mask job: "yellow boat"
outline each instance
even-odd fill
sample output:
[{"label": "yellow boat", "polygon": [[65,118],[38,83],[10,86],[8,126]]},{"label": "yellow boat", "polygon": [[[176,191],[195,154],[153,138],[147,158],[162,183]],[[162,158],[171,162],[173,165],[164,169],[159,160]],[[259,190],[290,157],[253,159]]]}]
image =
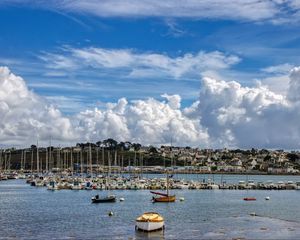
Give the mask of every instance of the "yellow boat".
[{"label": "yellow boat", "polygon": [[136,229],[149,232],[150,231],[154,231],[159,230],[164,228],[164,218],[159,214],[155,212],[146,212],[140,216],[136,219]]}]

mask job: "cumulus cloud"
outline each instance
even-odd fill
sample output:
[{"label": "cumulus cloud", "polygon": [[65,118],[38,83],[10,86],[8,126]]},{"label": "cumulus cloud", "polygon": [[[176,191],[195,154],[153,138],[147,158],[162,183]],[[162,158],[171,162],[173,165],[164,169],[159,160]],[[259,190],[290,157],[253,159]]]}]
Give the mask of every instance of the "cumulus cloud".
[{"label": "cumulus cloud", "polygon": [[179,108],[180,104],[180,97],[177,95],[174,96],[164,95],[168,102],[161,102],[151,98],[144,100],[139,100],[128,103],[125,98],[121,99],[115,104],[110,104],[103,110],[97,109],[84,111],[77,115],[78,123],[78,130],[84,134],[86,138],[92,139],[105,138],[114,137],[119,140],[125,141],[128,140],[145,144],[163,144],[172,142],[181,145],[183,144],[197,146],[207,146],[208,142],[208,136],[205,129],[201,128],[199,120],[195,119],[191,119],[184,115]]},{"label": "cumulus cloud", "polygon": [[199,100],[184,109],[180,109],[180,95],[162,95],[168,102],[161,102],[154,99],[141,100],[129,103],[124,99],[115,104],[111,104],[104,110],[85,111],[79,114],[80,124],[82,131],[90,130],[95,136],[118,136],[121,140],[130,139],[138,142],[156,144],[170,142],[171,137],[176,144],[185,145],[212,147],[230,147],[251,148],[251,147],[296,149],[300,148],[300,126],[298,122],[300,118],[300,68],[294,68],[290,74],[286,95],[273,92],[266,86],[260,84],[254,87],[244,87],[239,82],[218,80],[208,77],[203,77],[200,92]]},{"label": "cumulus cloud", "polygon": [[259,83],[265,85],[272,91],[279,94],[286,95],[289,87],[290,77],[290,73],[291,71],[294,67],[294,65],[287,63],[271,66],[261,69],[262,73],[267,75],[266,76],[266,77],[258,81]]},{"label": "cumulus cloud", "polygon": [[127,71],[127,77],[139,77],[163,75],[172,77],[178,79],[187,75],[199,75],[202,71],[226,69],[240,61],[240,57],[233,55],[227,55],[219,51],[207,52],[201,51],[195,54],[187,53],[182,56],[176,57],[173,58],[163,54],[143,52],[137,52],[131,49],[107,49],[101,48],[89,47],[87,48],[65,48],[63,54],[46,53],[39,57],[46,62],[47,67],[55,70],[59,69],[63,70],[66,69],[73,71],[75,68],[80,69],[90,67],[96,69],[122,69]]},{"label": "cumulus cloud", "polygon": [[299,101],[300,69],[295,67],[290,76],[289,90],[286,96],[272,92],[266,87],[261,85],[253,88],[244,87],[235,81],[230,82],[220,81],[210,78],[203,78],[200,94],[200,100],[197,111],[201,119],[201,123],[203,127],[208,129],[209,136],[214,145],[248,148],[253,146],[264,148],[286,148],[288,149],[299,148],[300,144],[300,128],[298,123],[299,115]]},{"label": "cumulus cloud", "polygon": [[0,140],[2,144],[21,144],[34,143],[39,138],[40,142],[48,142],[50,137],[58,142],[65,143],[72,143],[80,141],[95,141],[106,138],[114,138],[120,141],[134,141],[146,144],[161,144],[173,142],[179,144],[183,143],[185,144],[206,146],[208,143],[208,136],[205,129],[201,129],[198,119],[190,119],[184,115],[180,108],[181,99],[179,95],[162,95],[167,101],[158,101],[154,99],[140,100],[129,103],[125,98],[121,98],[117,103],[107,103],[104,109],[99,109],[85,110],[70,117],[63,116],[59,110],[47,102],[44,98],[37,95],[28,89],[24,80],[20,77],[16,76],[6,67],[0,67]]},{"label": "cumulus cloud", "polygon": [[238,82],[218,80],[210,77],[203,77],[198,101],[194,103],[189,107],[182,109],[180,96],[164,94],[161,96],[166,100],[160,101],[152,98],[128,102],[126,98],[121,98],[117,103],[108,103],[101,109],[97,108],[82,111],[72,116],[64,117],[59,110],[47,103],[45,99],[28,90],[24,80],[11,73],[7,67],[1,67],[0,72],[0,142],[8,144],[17,143],[22,144],[35,141],[37,134],[41,140],[48,141],[50,136],[64,143],[83,141],[96,141],[100,139],[113,138],[119,141],[128,141],[139,142],[143,144],[164,144],[172,142],[177,145],[186,145],[206,147],[273,148],[298,149],[300,145],[300,100],[299,96],[300,86],[300,68],[296,67],[291,71],[286,95],[275,93],[265,86],[245,87]]},{"label": "cumulus cloud", "polygon": [[45,100],[28,89],[25,82],[22,78],[15,75],[6,67],[0,67],[0,142],[3,144],[16,143],[20,143],[24,144],[29,142],[31,143],[36,142],[37,138],[41,140],[50,139],[50,135],[54,140],[56,139],[66,141],[71,141],[74,137],[70,120],[62,115],[60,111],[46,102]]}]

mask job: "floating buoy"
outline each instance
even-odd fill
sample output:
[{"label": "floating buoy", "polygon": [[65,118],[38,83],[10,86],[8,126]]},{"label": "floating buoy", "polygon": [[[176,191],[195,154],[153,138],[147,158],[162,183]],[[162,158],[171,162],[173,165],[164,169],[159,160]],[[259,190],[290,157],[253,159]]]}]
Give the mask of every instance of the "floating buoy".
[{"label": "floating buoy", "polygon": [[113,216],[114,214],[111,210],[108,214],[108,216]]},{"label": "floating buoy", "polygon": [[252,216],[256,216],[256,214],[257,213],[253,212],[249,214]]},{"label": "floating buoy", "polygon": [[121,201],[122,201],[126,200],[123,198],[118,199]]},{"label": "floating buoy", "polygon": [[264,200],[270,200],[270,197],[268,196],[264,198],[266,199]]},{"label": "floating buoy", "polygon": [[185,200],[184,197],[182,197],[178,200],[183,201]]}]

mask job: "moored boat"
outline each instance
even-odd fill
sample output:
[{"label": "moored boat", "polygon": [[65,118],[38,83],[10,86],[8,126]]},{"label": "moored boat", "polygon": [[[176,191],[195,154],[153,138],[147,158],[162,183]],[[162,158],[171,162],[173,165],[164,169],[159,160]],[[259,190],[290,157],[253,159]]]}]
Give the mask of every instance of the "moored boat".
[{"label": "moored boat", "polygon": [[256,201],[256,198],[252,197],[246,197],[242,199],[245,201]]},{"label": "moored boat", "polygon": [[176,198],[176,196],[174,195],[164,194],[164,193],[149,191],[153,194],[157,195],[159,196],[153,196],[152,200],[154,201],[152,202],[175,202]]},{"label": "moored boat", "polygon": [[105,197],[99,197],[98,193],[96,196],[92,197],[92,203],[101,203],[112,202],[116,202],[116,196],[114,195],[109,195]]},{"label": "moored boat", "polygon": [[137,230],[148,231],[146,232],[160,230],[164,228],[164,218],[159,214],[155,212],[146,212],[140,216],[136,219],[136,228]]},{"label": "moored boat", "polygon": [[156,195],[152,197],[152,201],[155,202],[175,202],[176,198],[176,196],[174,195],[170,195],[169,192],[169,176],[167,171],[166,187],[167,193],[162,193],[158,192],[150,191],[153,195],[154,194]]}]

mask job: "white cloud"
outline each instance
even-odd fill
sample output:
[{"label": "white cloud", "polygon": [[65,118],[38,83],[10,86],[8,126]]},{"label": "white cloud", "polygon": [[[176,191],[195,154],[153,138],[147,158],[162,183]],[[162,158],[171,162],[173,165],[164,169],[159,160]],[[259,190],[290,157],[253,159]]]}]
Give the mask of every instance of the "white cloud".
[{"label": "white cloud", "polygon": [[25,144],[34,142],[38,133],[40,140],[47,142],[51,136],[58,141],[65,143],[84,141],[95,141],[107,138],[114,138],[118,140],[139,142],[143,144],[164,144],[172,142],[177,145],[186,145],[206,147],[274,148],[299,149],[300,145],[300,100],[299,96],[300,88],[300,68],[294,68],[291,72],[286,95],[275,93],[265,86],[261,85],[254,87],[245,87],[234,81],[228,82],[208,77],[203,77],[199,100],[185,109],[180,109],[181,101],[180,95],[161,95],[167,100],[159,101],[152,98],[128,102],[125,98],[121,98],[117,103],[109,103],[101,109],[84,110],[72,116],[67,117],[62,115],[59,110],[49,104],[41,97],[28,90],[23,79],[12,74],[7,67],[1,67],[0,72],[0,140],[2,144]]},{"label": "white cloud", "polygon": [[181,97],[178,95],[172,95],[164,94],[162,95],[160,95],[168,100],[168,105],[173,109],[179,109],[181,105]]},{"label": "white cloud", "polygon": [[281,23],[293,22],[298,21],[300,17],[299,10],[300,9],[298,0],[236,0],[203,0],[199,1],[193,0],[109,0],[63,0],[65,1],[57,0],[48,1],[42,0],[11,0],[0,3],[0,5],[18,5],[22,4],[45,9],[56,10],[69,13],[71,12],[94,15],[100,17],[122,17],[130,18],[153,17],[178,18],[209,19],[224,19],[260,22],[265,21],[272,22],[276,24]]},{"label": "white cloud", "polygon": [[[143,143],[144,144],[161,144],[172,141],[178,144],[184,142],[185,144],[206,146],[208,143],[208,137],[205,130],[202,130],[198,119],[190,119],[184,115],[180,109],[180,104],[181,98],[177,95],[163,95],[167,100],[167,102],[154,100],[155,99],[140,100],[130,103],[124,98],[120,99],[117,103],[108,103],[104,109],[85,110],[75,115],[68,117],[62,115],[58,109],[51,105],[43,98],[29,91],[23,79],[12,74],[7,67],[0,67],[0,142],[3,144],[20,144],[22,145],[35,143],[38,135],[40,142],[48,143],[50,139],[63,143],[72,143],[82,141],[93,141],[111,137],[120,140],[129,140]],[[65,102],[70,100],[63,97]]]},{"label": "white cloud", "polygon": [[242,87],[238,82],[231,82],[219,81],[209,78],[204,78],[200,95],[200,102],[198,108],[198,113],[201,118],[201,123],[203,127],[208,129],[208,133],[214,146],[218,145],[247,148],[256,147],[298,149],[300,146],[300,128],[298,123],[299,115],[299,98],[300,72],[299,68],[295,68],[292,72],[291,79],[287,96],[274,93],[264,86],[260,86],[252,88]]},{"label": "white cloud", "polygon": [[262,72],[266,73],[269,75],[259,81],[264,85],[265,85],[272,91],[279,94],[286,95],[289,87],[290,76],[289,76],[291,71],[294,67],[294,66],[288,63],[284,63],[286,64],[283,64],[272,66],[267,67],[262,69]]},{"label": "white cloud", "polygon": [[289,88],[288,95],[288,99],[295,102],[295,101],[298,102],[300,101],[300,67],[294,67],[296,68],[292,69],[290,76]]},{"label": "white cloud", "polygon": [[53,139],[64,141],[71,141],[74,137],[70,120],[62,115],[59,110],[50,105],[42,98],[30,91],[28,89],[24,81],[21,77],[16,76],[6,67],[0,67],[0,140],[2,144],[11,143],[31,143],[36,141],[38,136],[41,140],[49,139],[51,135]]},{"label": "white cloud", "polygon": [[283,64],[272,66],[267,67],[262,69],[263,72],[275,74],[288,74],[294,66],[288,63],[284,63],[286,64]]},{"label": "white cloud", "polygon": [[70,11],[88,13],[102,17],[169,17],[192,18],[210,18],[214,19],[218,18],[225,19],[235,19],[250,20],[254,21],[268,19],[274,17],[279,10],[276,4],[271,0],[262,1],[254,0],[242,0],[244,1],[234,0],[230,1],[224,0],[201,0],[203,1],[188,0],[184,1],[180,0],[167,0],[163,1],[157,0],[105,0],[100,1],[90,0],[67,0],[62,3],[60,0],[56,7]]},{"label": "white cloud", "polygon": [[48,68],[64,70],[65,69],[74,70],[74,68],[80,69],[90,67],[101,70],[106,69],[122,69],[128,72],[128,77],[153,76],[169,76],[178,79],[186,75],[195,75],[199,76],[202,71],[226,69],[240,61],[240,57],[233,55],[227,55],[219,51],[207,52],[201,51],[195,54],[189,53],[173,58],[163,54],[151,53],[140,53],[130,49],[107,49],[91,47],[82,49],[70,48],[64,49],[64,55],[59,54],[47,53],[39,58],[46,62]]},{"label": "white cloud", "polygon": [[259,83],[264,85],[268,87],[267,88],[275,93],[279,94],[286,95],[289,87],[289,80],[290,82],[289,74],[280,74],[262,79]]},{"label": "white cloud", "polygon": [[[67,57],[63,55],[48,53],[44,53],[44,54],[39,56],[40,59],[47,63],[46,67],[56,70],[64,69],[71,70],[77,69],[79,66],[77,63],[70,58]],[[62,72],[59,73],[62,74]]]},{"label": "white cloud", "polygon": [[167,103],[158,101],[154,99],[141,100],[135,101],[129,104],[126,99],[120,99],[117,104],[109,104],[106,109],[102,110],[96,109],[82,112],[76,117],[79,121],[79,131],[85,134],[85,138],[92,139],[102,139],[112,137],[123,141],[128,140],[145,144],[163,144],[172,142],[176,144],[183,144],[197,146],[208,146],[208,136],[205,130],[202,130],[198,120],[190,119],[183,114],[179,108],[180,102],[180,96],[174,96],[164,95],[168,101]]}]

